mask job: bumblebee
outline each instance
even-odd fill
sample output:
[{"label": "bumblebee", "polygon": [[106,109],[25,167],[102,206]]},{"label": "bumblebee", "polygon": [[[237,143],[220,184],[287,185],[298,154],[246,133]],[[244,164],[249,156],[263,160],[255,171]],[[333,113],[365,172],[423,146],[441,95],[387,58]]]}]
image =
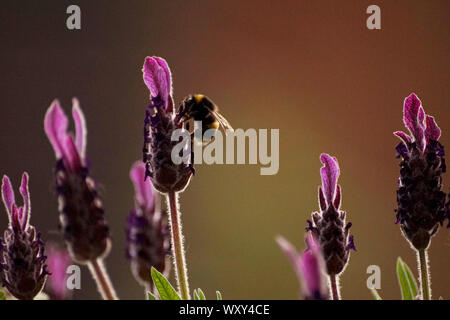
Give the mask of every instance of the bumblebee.
[{"label": "bumblebee", "polygon": [[220,128],[233,131],[233,129],[227,120],[219,113],[219,109],[213,101],[202,94],[188,95],[182,102],[179,108],[175,121],[183,125],[191,135],[191,149],[190,168],[193,174],[195,174],[195,170],[193,166],[194,162],[194,145],[195,141],[194,132],[190,132],[190,120],[197,121],[201,121],[202,125],[202,135],[203,139],[198,143],[205,145],[209,143],[213,139],[214,135],[209,139],[204,139],[204,133],[209,129],[215,129],[214,134]]},{"label": "bumblebee", "polygon": [[218,130],[220,127],[224,130],[233,130],[233,129],[227,120],[220,114],[217,106],[212,100],[205,96],[201,94],[196,94],[188,96],[184,99],[180,107],[178,116],[180,122],[186,125],[187,130],[189,130],[189,120],[200,121],[202,122],[202,135],[209,129],[214,129]]}]

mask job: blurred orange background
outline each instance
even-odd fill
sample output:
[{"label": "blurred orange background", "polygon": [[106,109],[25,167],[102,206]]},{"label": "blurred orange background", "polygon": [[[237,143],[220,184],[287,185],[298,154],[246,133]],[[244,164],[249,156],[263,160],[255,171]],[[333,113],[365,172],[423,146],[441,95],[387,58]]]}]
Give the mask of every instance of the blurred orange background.
[{"label": "blurred orange background", "polygon": [[[197,174],[180,198],[191,287],[201,287],[211,299],[218,288],[226,299],[297,299],[299,288],[293,269],[273,239],[281,233],[302,250],[305,221],[317,207],[317,188],[320,183],[320,153],[326,152],[337,157],[341,167],[340,183],[343,190],[343,208],[351,222],[357,249],[342,277],[342,295],[344,299],[372,299],[366,284],[368,265],[380,265],[382,274],[380,294],[387,299],[401,298],[395,274],[396,258],[401,255],[417,275],[415,255],[394,223],[395,194],[399,170],[394,148],[398,142],[391,132],[402,129],[402,100],[413,91],[420,97],[427,113],[435,116],[443,132],[441,142],[450,149],[449,82],[450,66],[448,37],[450,26],[448,1],[224,1],[97,1],[77,1],[82,13],[81,31],[69,31],[66,27],[66,9],[73,1],[3,1],[0,5],[0,130],[1,172],[9,175],[18,189],[21,171],[28,171],[31,177],[32,223],[42,232],[44,240],[61,241],[57,231],[57,204],[53,189],[54,155],[43,129],[44,114],[53,99],[58,97],[68,113],[72,96],[78,97],[87,118],[88,134],[88,152],[93,176],[101,183],[107,218],[112,230],[113,249],[106,262],[120,299],[144,299],[143,291],[134,280],[124,255],[125,219],[133,205],[133,190],[128,174],[131,164],[141,156],[144,111],[149,102],[149,93],[142,80],[141,68],[146,55],[163,56],[172,68],[175,100],[179,102],[186,94],[200,92],[210,96],[235,128],[280,128],[280,170],[276,176],[261,176],[256,165],[197,165]],[[450,238],[448,229],[441,229],[432,242],[430,251],[433,297],[450,298],[450,284],[448,275]],[[82,268],[82,290],[74,292],[77,299],[99,299],[87,268]],[[373,3],[381,7],[381,30],[368,30],[366,8]],[[7,215],[1,209],[0,228],[7,228]],[[449,173],[444,176],[445,191],[449,190]]]}]

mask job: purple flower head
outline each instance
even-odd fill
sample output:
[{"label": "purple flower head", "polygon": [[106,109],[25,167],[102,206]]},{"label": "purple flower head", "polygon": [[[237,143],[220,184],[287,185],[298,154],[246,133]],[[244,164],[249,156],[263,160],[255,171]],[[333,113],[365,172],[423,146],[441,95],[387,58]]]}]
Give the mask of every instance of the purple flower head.
[{"label": "purple flower head", "polygon": [[426,114],[418,97],[413,93],[404,101],[403,120],[410,134],[399,131],[393,133],[402,140],[396,148],[399,157],[401,157],[399,187],[397,193],[398,208],[396,209],[397,215],[397,220],[406,239],[417,249],[424,249],[428,247],[432,237],[437,231],[439,226],[448,218],[445,212],[445,195],[442,191],[442,175],[446,170],[444,148],[439,142],[441,131],[433,117]]},{"label": "purple flower head", "polygon": [[305,229],[316,236],[323,253],[326,264],[328,274],[333,275],[338,275],[343,271],[348,262],[350,249],[356,250],[353,241],[353,236],[348,235],[352,223],[345,223],[345,212],[340,210],[341,202],[341,187],[337,183],[340,172],[339,165],[337,159],[327,154],[321,154],[320,159],[324,165],[320,170],[322,181],[322,185],[319,189],[318,195],[319,201],[320,212],[313,212],[312,217],[313,221],[307,220],[309,226]]},{"label": "purple flower head", "polygon": [[140,161],[136,161],[133,165],[130,171],[130,178],[134,186],[135,192],[135,202],[137,206],[145,210],[145,212],[150,212],[154,213],[159,197],[157,193],[153,188],[151,182],[145,180],[145,166]]},{"label": "purple flower head", "polygon": [[294,246],[281,236],[276,239],[280,247],[291,262],[301,285],[303,295],[306,300],[326,300],[328,297],[325,281],[325,268],[323,256],[319,246],[313,235],[309,235],[306,239],[308,248],[300,255],[297,251]]},{"label": "purple flower head", "polygon": [[72,115],[75,121],[75,136],[67,132],[68,126],[68,120],[56,99],[47,110],[44,122],[45,131],[55,152],[57,161],[55,169],[56,189],[58,195],[60,220],[60,228],[72,259],[79,263],[85,263],[107,255],[110,246],[109,229],[104,218],[104,212],[102,202],[97,191],[97,184],[89,174],[89,170],[86,158],[86,131],[85,118],[77,100],[73,99]]},{"label": "purple flower head", "polygon": [[157,57],[147,57],[142,68],[144,81],[150,91],[151,103],[146,111],[146,116],[144,126],[144,137],[143,160],[146,165],[146,177],[149,176],[155,189],[162,193],[177,192],[184,190],[188,184],[191,177],[194,171],[192,165],[183,162],[180,164],[173,164],[171,157],[172,148],[180,142],[178,141],[172,141],[171,137],[174,130],[182,128],[182,124],[176,116],[173,106],[171,75],[169,67],[164,59]]},{"label": "purple flower head", "polygon": [[35,228],[29,224],[31,212],[30,198],[28,186],[29,176],[25,171],[22,176],[22,180],[20,190],[24,204],[20,207],[16,206],[14,192],[9,178],[5,174],[2,184],[2,197],[9,219],[9,225],[4,234],[4,238],[0,240],[0,277],[2,284],[16,299],[31,300],[40,293],[45,283],[48,274],[45,263],[46,259],[44,251],[44,244],[40,238],[40,234],[36,232]]},{"label": "purple flower head", "polygon": [[172,87],[171,72],[166,61],[162,58],[158,57],[147,57],[145,60],[144,65],[142,70],[143,74],[143,78],[145,83],[150,91],[150,99],[158,97],[162,100],[163,107],[165,111],[169,113],[173,111]]},{"label": "purple flower head", "polygon": [[66,299],[70,296],[70,292],[67,288],[67,269],[72,261],[69,255],[65,250],[61,249],[57,246],[53,244],[47,247],[48,253],[48,257],[47,262],[52,275],[47,282],[47,290],[51,293],[52,299],[62,300]]},{"label": "purple flower head", "polygon": [[331,157],[327,154],[321,154],[320,159],[324,166],[320,170],[322,181],[322,187],[319,187],[319,203],[322,209],[324,210],[330,206],[335,204],[336,209],[339,209],[340,205],[340,186],[336,185],[340,174],[340,170],[336,157]]},{"label": "purple flower head", "polygon": [[394,134],[401,139],[403,144],[407,146],[413,144],[420,152],[424,153],[431,141],[437,141],[441,135],[441,131],[437,124],[433,116],[426,115],[422,106],[420,99],[413,93],[404,100],[403,120],[406,127],[410,133],[409,135],[401,131],[394,132]]},{"label": "purple flower head", "polygon": [[149,180],[144,180],[145,174],[145,166],[140,162],[136,162],[132,167],[130,173],[130,177],[134,185],[135,191],[135,207],[128,216],[126,232],[127,236],[127,242],[126,255],[130,262],[133,274],[138,282],[152,292],[153,283],[150,274],[151,267],[155,268],[162,273],[168,275],[170,266],[168,259],[170,251],[169,232],[166,217],[161,213],[159,203],[159,196],[156,190],[154,190]]},{"label": "purple flower head", "polygon": [[68,126],[68,120],[57,99],[53,101],[46,114],[44,124],[45,131],[53,147],[57,160],[61,159],[66,169],[74,172],[80,170],[83,165],[85,165],[86,141],[87,132],[86,128],[84,115],[80,108],[78,100],[74,98],[72,101],[73,104],[72,113],[74,119],[76,132],[75,137],[70,133],[67,132]]}]

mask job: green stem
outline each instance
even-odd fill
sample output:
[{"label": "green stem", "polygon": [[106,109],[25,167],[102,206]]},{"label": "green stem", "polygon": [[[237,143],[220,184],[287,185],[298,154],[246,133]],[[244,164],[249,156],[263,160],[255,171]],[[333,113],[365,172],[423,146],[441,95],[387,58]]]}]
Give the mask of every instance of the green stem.
[{"label": "green stem", "polygon": [[427,251],[424,249],[419,249],[418,252],[419,267],[420,273],[420,278],[422,293],[422,299],[425,300],[431,300],[431,299],[430,276],[428,268],[428,264]]},{"label": "green stem", "polygon": [[332,300],[340,300],[340,296],[338,282],[338,278],[335,276],[337,275],[330,275],[329,278],[330,290],[331,292]]},{"label": "green stem", "polygon": [[177,195],[175,192],[169,192],[167,198],[169,204],[170,212],[169,219],[171,230],[172,251],[173,255],[177,281],[182,300],[189,300],[190,298],[188,279],[187,273],[187,269],[185,261],[185,254],[183,246],[183,238],[182,234],[180,218],[180,214],[178,210]]}]

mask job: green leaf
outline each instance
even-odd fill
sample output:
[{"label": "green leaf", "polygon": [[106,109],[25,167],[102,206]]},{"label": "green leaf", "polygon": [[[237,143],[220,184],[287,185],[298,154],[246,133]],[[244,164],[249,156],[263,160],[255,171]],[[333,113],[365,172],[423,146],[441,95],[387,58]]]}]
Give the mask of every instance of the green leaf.
[{"label": "green leaf", "polygon": [[162,273],[161,273],[154,268],[152,266],[151,273],[152,279],[158,291],[161,300],[181,300],[180,296],[178,294],[169,282]]},{"label": "green leaf", "polygon": [[157,297],[150,292],[147,292],[147,300],[158,300]]},{"label": "green leaf", "polygon": [[219,292],[221,291],[216,291],[217,300],[223,300],[222,297],[221,293]]},{"label": "green leaf", "polygon": [[193,292],[194,300],[200,300],[200,298],[198,294],[196,289],[195,288]]},{"label": "green leaf", "polygon": [[404,266],[405,271],[411,288],[411,292],[413,297],[414,300],[419,294],[418,286],[413,273],[412,274],[411,270],[407,264],[402,261]]},{"label": "green leaf", "polygon": [[200,299],[198,300],[206,300],[206,298],[204,293],[199,287],[197,291]]},{"label": "green leaf", "polygon": [[403,261],[400,257],[398,257],[397,264],[397,276],[399,283],[402,295],[402,300],[414,300],[418,294],[418,290],[416,281],[409,267]]},{"label": "green leaf", "polygon": [[0,291],[0,300],[8,300],[6,299],[6,295],[1,289]]},{"label": "green leaf", "polygon": [[376,289],[372,288],[373,289],[370,289],[373,296],[375,300],[383,300]]}]

